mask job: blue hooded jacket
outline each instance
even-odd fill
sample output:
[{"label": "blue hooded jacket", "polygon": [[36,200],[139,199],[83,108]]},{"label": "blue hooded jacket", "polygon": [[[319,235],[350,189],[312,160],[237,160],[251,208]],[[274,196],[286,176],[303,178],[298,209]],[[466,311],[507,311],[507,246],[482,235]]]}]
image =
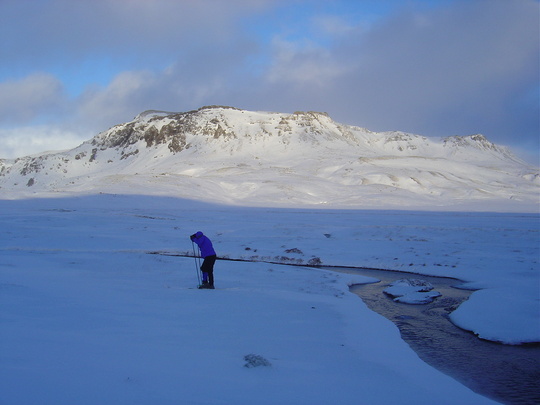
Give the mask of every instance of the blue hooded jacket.
[{"label": "blue hooded jacket", "polygon": [[199,247],[201,254],[202,258],[204,258],[208,256],[216,255],[216,253],[213,247],[212,243],[209,238],[204,235],[201,231],[199,231],[195,234],[195,238],[193,240]]}]

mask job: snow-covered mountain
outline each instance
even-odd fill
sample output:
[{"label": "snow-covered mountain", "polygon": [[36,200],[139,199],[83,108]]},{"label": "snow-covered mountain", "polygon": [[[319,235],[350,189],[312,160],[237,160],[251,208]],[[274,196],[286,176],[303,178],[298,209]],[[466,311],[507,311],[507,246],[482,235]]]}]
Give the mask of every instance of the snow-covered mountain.
[{"label": "snow-covered mountain", "polygon": [[336,123],[326,113],[300,112],[290,114],[247,111],[229,107],[211,106],[184,113],[147,111],[138,115],[133,121],[115,126],[71,150],[0,161],[0,191],[9,198],[32,194],[45,194],[62,192],[107,193],[134,193],[168,195],[207,201],[252,205],[275,205],[300,206],[325,204],[334,207],[475,209],[536,210],[540,193],[540,171],[518,159],[506,148],[491,143],[482,135],[431,138],[400,132],[375,133],[363,128]]}]

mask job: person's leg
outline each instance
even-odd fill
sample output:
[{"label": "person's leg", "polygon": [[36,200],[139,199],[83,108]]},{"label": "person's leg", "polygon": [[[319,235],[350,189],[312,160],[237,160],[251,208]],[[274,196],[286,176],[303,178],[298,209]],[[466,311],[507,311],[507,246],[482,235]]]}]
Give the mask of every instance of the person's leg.
[{"label": "person's leg", "polygon": [[216,259],[215,255],[211,256],[208,256],[205,258],[201,267],[201,270],[206,273],[207,277],[208,285],[212,287],[214,286],[214,281],[213,270]]},{"label": "person's leg", "polygon": [[214,286],[214,282],[213,269],[208,271],[208,282],[210,286]]}]

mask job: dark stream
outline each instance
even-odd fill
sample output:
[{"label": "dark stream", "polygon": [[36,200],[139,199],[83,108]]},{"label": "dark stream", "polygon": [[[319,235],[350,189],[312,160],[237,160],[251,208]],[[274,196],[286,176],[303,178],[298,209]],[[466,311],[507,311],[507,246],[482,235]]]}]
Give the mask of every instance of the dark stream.
[{"label": "dark stream", "polygon": [[[479,394],[505,404],[540,404],[540,344],[517,345],[505,345],[480,339],[470,332],[460,329],[450,322],[448,315],[470,296],[471,291],[454,288],[462,282],[456,279],[416,275],[408,273],[381,270],[330,268],[332,270],[367,276],[382,280],[378,283],[359,285],[351,287],[351,291],[355,293],[367,304],[370,309],[386,317],[398,326],[402,337],[419,356],[422,360],[455,379]],[[414,305],[397,303],[382,292],[390,283],[403,278],[428,280],[442,296],[430,304]]]}]

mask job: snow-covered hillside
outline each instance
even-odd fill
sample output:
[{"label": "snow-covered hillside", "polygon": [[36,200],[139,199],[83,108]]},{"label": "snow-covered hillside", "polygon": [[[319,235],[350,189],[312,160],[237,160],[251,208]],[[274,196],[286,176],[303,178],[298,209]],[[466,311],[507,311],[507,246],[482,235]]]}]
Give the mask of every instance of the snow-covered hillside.
[{"label": "snow-covered hillside", "polygon": [[242,205],[282,205],[287,206],[326,205],[336,207],[500,210],[507,211],[536,211],[540,187],[539,170],[519,160],[506,148],[491,143],[482,135],[430,138],[399,132],[375,133],[363,128],[338,124],[324,113],[298,112],[291,114],[247,111],[229,107],[210,106],[184,113],[148,111],[138,115],[133,121],[113,127],[72,150],[10,160],[0,160],[0,186],[3,194],[11,198],[38,193],[76,192],[137,193],[137,186],[143,185],[155,194]]}]

